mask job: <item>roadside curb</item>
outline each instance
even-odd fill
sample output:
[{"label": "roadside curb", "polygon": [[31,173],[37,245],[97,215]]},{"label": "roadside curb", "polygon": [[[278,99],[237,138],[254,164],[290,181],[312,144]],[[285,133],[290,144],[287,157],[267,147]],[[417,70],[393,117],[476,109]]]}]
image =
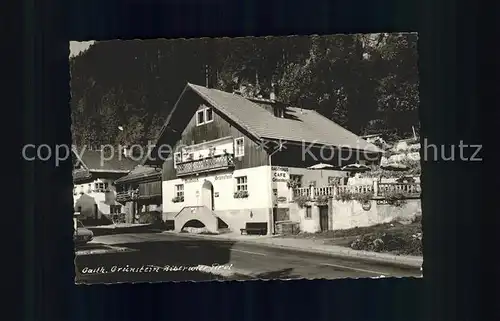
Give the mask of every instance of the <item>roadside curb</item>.
[{"label": "roadside curb", "polygon": [[138,250],[121,247],[108,247],[110,248],[94,249],[81,249],[75,250],[75,255],[76,257],[80,256],[95,255],[100,255],[118,253],[126,253],[135,252]]},{"label": "roadside curb", "polygon": [[93,232],[94,236],[102,236],[120,234],[129,234],[144,233],[148,233],[149,231],[155,229],[148,225],[143,225],[139,226],[128,226],[124,227],[116,226],[118,227],[113,226],[107,227],[98,227],[92,226],[86,228]]},{"label": "roadside curb", "polygon": [[192,238],[203,239],[217,240],[234,241],[253,244],[261,246],[285,249],[302,252],[313,253],[332,256],[334,257],[355,258],[381,263],[387,263],[412,268],[421,268],[423,263],[423,258],[404,257],[387,254],[372,252],[352,250],[348,249],[336,251],[313,248],[306,248],[280,244],[272,243],[264,243],[252,240],[237,239],[204,235],[196,235],[185,233],[180,234],[174,232],[166,231],[165,233],[184,236]]}]

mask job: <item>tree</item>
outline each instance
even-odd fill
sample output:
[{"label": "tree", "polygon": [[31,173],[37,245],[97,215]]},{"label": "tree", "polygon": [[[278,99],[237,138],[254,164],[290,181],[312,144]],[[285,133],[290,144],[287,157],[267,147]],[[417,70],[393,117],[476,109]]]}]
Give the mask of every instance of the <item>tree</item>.
[{"label": "tree", "polygon": [[[146,143],[157,135],[165,119],[187,82],[204,85],[206,80],[206,67],[209,67],[209,86],[230,92],[242,84],[252,85],[255,89],[267,95],[273,83],[279,99],[292,105],[315,110],[359,135],[379,130],[399,136],[410,134],[414,125],[418,129],[418,87],[416,34],[378,34],[373,35],[354,35],[310,36],[220,39],[123,41],[97,42],[81,55],[70,59],[71,83],[72,130],[74,139],[79,144],[89,143],[110,144],[125,143],[129,144]],[[123,132],[117,130],[117,126],[125,126]]]}]

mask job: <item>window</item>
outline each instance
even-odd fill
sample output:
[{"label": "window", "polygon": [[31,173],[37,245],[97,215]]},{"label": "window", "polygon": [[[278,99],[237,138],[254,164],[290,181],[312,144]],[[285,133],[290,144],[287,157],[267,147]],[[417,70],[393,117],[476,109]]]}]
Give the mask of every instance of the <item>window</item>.
[{"label": "window", "polygon": [[305,218],[307,219],[311,219],[312,217],[312,207],[310,206],[306,206]]},{"label": "window", "polygon": [[176,168],[178,163],[180,163],[182,159],[181,154],[180,152],[176,152],[175,154],[174,152],[174,159],[173,157],[174,164],[174,168]]},{"label": "window", "polygon": [[291,174],[290,176],[290,180],[294,186],[294,188],[301,188],[302,186],[302,175],[297,175]]},{"label": "window", "polygon": [[177,184],[179,185],[175,185],[175,189],[176,197],[184,197],[184,185],[182,184]]},{"label": "window", "polygon": [[196,114],[196,122],[197,126],[198,126],[209,123],[213,121],[213,109],[208,107],[208,108],[199,109]]},{"label": "window", "polygon": [[119,205],[110,205],[110,214],[121,214],[121,207],[123,206]]},{"label": "window", "polygon": [[104,184],[102,183],[95,183],[95,185],[94,189],[97,191],[99,191],[104,188]]},{"label": "window", "polygon": [[205,110],[203,109],[199,110],[198,110],[196,114],[196,122],[197,126],[201,125],[205,123]]},{"label": "window", "polygon": [[205,111],[205,123],[208,123],[213,121],[213,112],[212,108],[206,108]]},{"label": "window", "polygon": [[240,138],[235,139],[235,157],[240,157],[244,156],[245,149],[244,146],[244,137],[240,137]]},{"label": "window", "polygon": [[333,177],[329,176],[328,179],[328,185],[332,186],[341,185],[342,181],[342,177]]},{"label": "window", "polygon": [[243,191],[247,191],[247,176],[244,176],[240,177],[236,177],[236,192]]}]

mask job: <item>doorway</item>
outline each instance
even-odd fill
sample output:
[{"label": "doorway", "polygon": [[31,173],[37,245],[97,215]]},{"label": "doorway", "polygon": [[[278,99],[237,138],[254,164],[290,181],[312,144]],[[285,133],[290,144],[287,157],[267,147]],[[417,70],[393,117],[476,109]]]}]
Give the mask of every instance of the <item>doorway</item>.
[{"label": "doorway", "polygon": [[206,180],[205,180],[202,186],[202,194],[201,192],[202,205],[206,206],[209,209],[213,211],[215,209],[214,204],[214,189],[213,185],[210,181]]},{"label": "doorway", "polygon": [[320,230],[323,231],[327,231],[328,229],[328,206],[319,206],[319,210],[320,226]]}]

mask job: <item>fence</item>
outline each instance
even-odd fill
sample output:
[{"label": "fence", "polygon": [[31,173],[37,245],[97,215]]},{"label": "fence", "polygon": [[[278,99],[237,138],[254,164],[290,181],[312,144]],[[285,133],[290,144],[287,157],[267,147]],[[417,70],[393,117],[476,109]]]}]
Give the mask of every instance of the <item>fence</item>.
[{"label": "fence", "polygon": [[323,196],[334,197],[342,193],[348,192],[355,193],[372,193],[374,198],[383,197],[390,193],[401,193],[408,197],[419,197],[421,193],[421,188],[420,184],[410,183],[382,183],[374,182],[373,184],[365,185],[342,185],[330,186],[297,188],[293,190],[293,197],[306,197],[310,199],[314,199],[319,196]]}]

